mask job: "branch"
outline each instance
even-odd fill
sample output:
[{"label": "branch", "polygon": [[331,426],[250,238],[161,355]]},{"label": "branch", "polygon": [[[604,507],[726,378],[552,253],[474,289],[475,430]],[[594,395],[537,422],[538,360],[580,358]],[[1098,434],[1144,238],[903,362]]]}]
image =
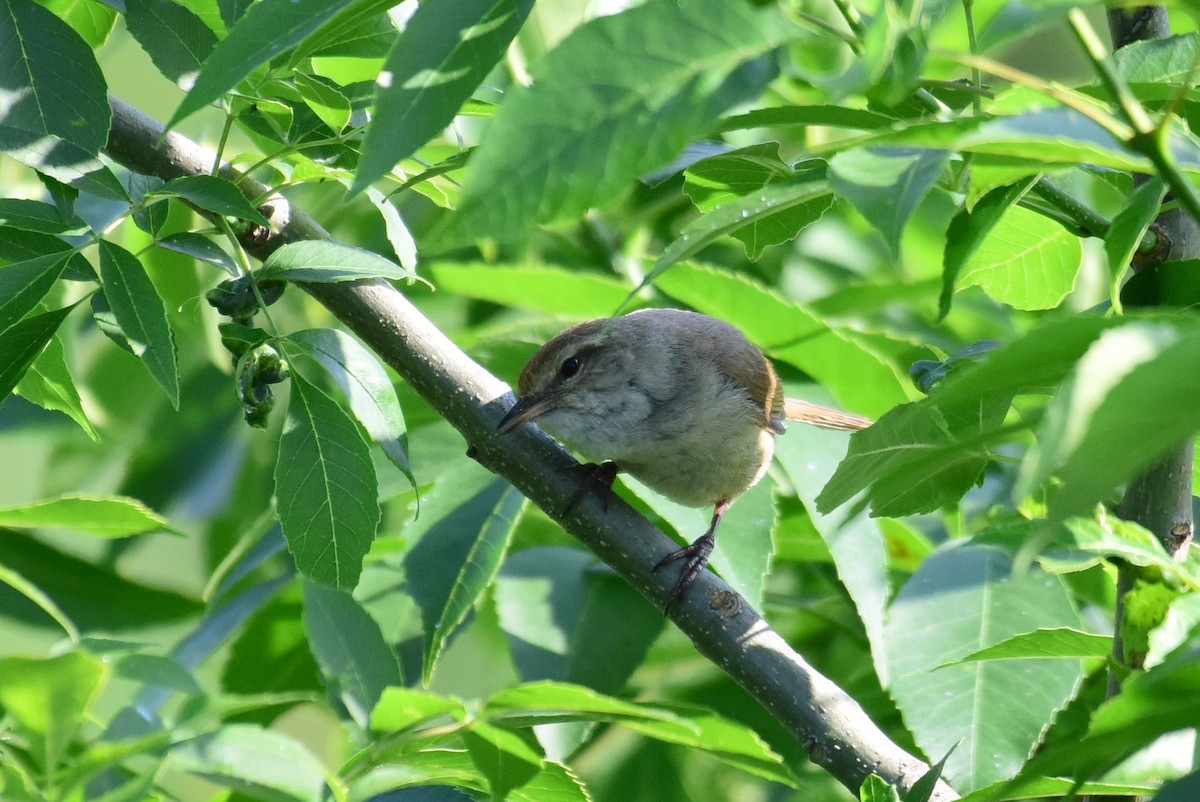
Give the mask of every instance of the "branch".
[{"label": "branch", "polygon": [[[577,487],[566,467],[575,460],[547,437],[529,426],[502,438],[495,435],[496,424],[513,401],[508,387],[463,353],[392,285],[380,281],[349,284],[298,284],[348,326],[463,435],[477,460],[509,481],[661,609],[671,591],[671,583],[649,570],[675,544],[630,507],[615,498],[606,513],[597,498],[585,498],[565,516],[560,512]],[[871,772],[907,791],[929,768],[891,741],[849,695],[806,663],[746,602],[711,572],[704,572],[684,599],[671,607],[671,617],[702,653],[729,674],[800,740],[811,758],[854,793]],[[160,123],[112,96],[113,122],[106,153],[130,169],[166,179],[209,172],[214,155],[177,133],[165,134]],[[331,238],[319,224],[278,197],[269,202],[273,233],[261,240],[243,243],[260,260],[288,241]],[[224,167],[221,174],[238,179],[249,196],[262,195],[269,189]],[[946,783],[940,781],[930,800],[944,802],[960,798]]]}]

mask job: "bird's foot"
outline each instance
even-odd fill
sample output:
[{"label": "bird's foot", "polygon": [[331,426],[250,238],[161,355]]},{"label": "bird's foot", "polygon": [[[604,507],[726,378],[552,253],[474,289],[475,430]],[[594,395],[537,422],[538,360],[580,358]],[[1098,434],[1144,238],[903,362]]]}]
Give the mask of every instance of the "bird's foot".
[{"label": "bird's foot", "polygon": [[599,464],[591,463],[572,466],[570,470],[579,477],[579,485],[567,502],[562,512],[563,516],[567,515],[582,498],[585,494],[595,489],[600,490],[604,511],[607,512],[609,501],[613,494],[613,484],[620,470],[619,466],[615,462],[607,461]]},{"label": "bird's foot", "polygon": [[710,555],[715,545],[715,534],[710,530],[689,545],[665,556],[653,567],[652,572],[656,572],[661,568],[680,559],[685,560],[681,573],[671,592],[663,613],[668,614],[671,607],[682,595],[706,566]]}]

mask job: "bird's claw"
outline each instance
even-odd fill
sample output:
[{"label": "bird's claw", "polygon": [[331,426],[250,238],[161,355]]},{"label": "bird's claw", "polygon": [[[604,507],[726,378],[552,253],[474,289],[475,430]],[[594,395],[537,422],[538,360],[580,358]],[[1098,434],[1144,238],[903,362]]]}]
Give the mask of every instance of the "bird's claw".
[{"label": "bird's claw", "polygon": [[679,577],[671,592],[663,613],[668,614],[672,606],[695,580],[707,565],[709,557],[715,545],[715,538],[713,532],[708,532],[689,545],[667,555],[654,566],[652,573],[669,564],[681,559],[685,560]]},{"label": "bird's claw", "polygon": [[602,490],[602,501],[605,513],[607,512],[609,500],[613,494],[613,485],[620,468],[615,462],[607,461],[599,464],[591,463],[572,466],[572,471],[579,475],[579,485],[567,502],[561,515],[567,515],[588,491],[597,488]]}]

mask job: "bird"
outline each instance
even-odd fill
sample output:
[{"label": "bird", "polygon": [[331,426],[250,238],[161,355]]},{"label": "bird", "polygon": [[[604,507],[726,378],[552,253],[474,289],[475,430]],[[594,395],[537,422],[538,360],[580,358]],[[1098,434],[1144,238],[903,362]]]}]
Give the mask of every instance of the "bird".
[{"label": "bird", "polygon": [[628,473],[655,491],[685,506],[714,508],[708,529],[689,545],[664,556],[652,571],[683,559],[683,566],[666,605],[668,611],[706,566],[720,521],[734,501],[763,477],[773,456],[776,436],[784,434],[787,420],[842,430],[860,430],[872,425],[870,418],[785,396],[775,369],[765,355],[736,326],[698,312],[668,308],[647,308],[621,316],[578,323],[553,337],[532,355],[519,376],[516,402],[497,425],[501,436],[532,420],[572,450],[594,463],[594,475],[609,486],[618,471]]}]

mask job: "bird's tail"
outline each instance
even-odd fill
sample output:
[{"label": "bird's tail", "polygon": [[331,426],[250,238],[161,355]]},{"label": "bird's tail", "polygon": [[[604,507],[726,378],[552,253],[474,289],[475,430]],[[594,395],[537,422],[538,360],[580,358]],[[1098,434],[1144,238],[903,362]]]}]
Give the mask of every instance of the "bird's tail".
[{"label": "bird's tail", "polygon": [[871,419],[858,415],[815,404],[794,398],[786,398],[785,403],[785,416],[787,420],[801,422],[821,427],[845,430],[860,430],[868,427],[874,423]]}]

